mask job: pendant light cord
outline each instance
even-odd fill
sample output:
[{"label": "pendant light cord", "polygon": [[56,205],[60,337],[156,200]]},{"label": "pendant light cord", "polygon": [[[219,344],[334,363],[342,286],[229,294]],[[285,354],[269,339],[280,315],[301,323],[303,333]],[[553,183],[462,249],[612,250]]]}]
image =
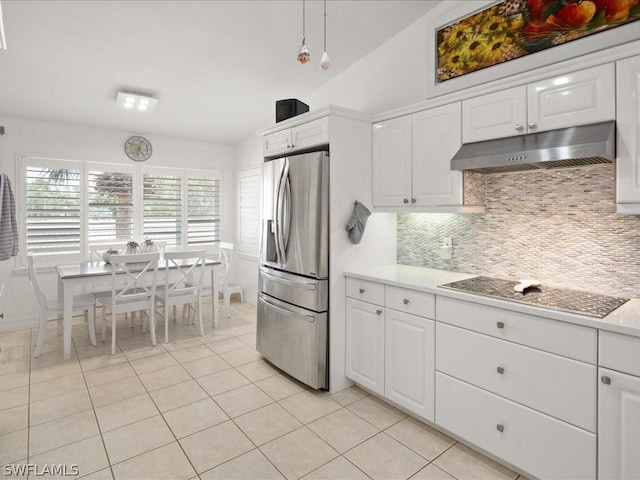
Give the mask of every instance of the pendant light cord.
[{"label": "pendant light cord", "polygon": [[322,51],[326,52],[326,1],[328,0],[324,0],[324,39],[323,37],[324,45],[324,50]]},{"label": "pendant light cord", "polygon": [[305,31],[305,0],[303,0],[303,41],[306,36]]}]

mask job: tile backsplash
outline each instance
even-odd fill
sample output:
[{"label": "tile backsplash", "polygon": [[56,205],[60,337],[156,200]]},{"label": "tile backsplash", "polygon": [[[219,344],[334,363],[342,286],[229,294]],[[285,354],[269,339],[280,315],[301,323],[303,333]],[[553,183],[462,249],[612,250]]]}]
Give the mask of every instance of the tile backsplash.
[{"label": "tile backsplash", "polygon": [[[483,175],[473,174],[465,179],[465,198],[484,198],[486,202],[485,214],[399,214],[397,222],[398,250],[398,263],[494,276],[507,279],[535,278],[549,285],[588,290],[616,295],[640,296],[640,217],[615,213],[615,170],[613,165],[597,165],[578,168]],[[449,260],[441,259],[441,246],[445,237],[453,238],[453,257]]]}]

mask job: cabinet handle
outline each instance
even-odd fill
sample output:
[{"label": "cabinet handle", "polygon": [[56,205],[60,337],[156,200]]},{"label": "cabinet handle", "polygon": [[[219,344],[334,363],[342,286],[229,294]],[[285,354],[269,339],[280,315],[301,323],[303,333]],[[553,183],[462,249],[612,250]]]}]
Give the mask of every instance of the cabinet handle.
[{"label": "cabinet handle", "polygon": [[515,127],[516,131],[522,131],[524,130],[524,126],[521,124],[516,124]]},{"label": "cabinet handle", "polygon": [[499,432],[504,432],[504,425],[500,424],[497,424],[497,427],[496,427]]},{"label": "cabinet handle", "polygon": [[606,385],[610,385],[611,383],[611,378],[607,376],[601,376],[601,382]]},{"label": "cabinet handle", "polygon": [[529,129],[533,130],[537,129],[537,124],[533,122],[529,122],[528,125]]},{"label": "cabinet handle", "polygon": [[404,200],[403,198],[403,203],[406,204],[410,203],[409,202],[409,201],[406,197]]},{"label": "cabinet handle", "polygon": [[411,201],[412,205],[414,203],[416,203],[416,199],[414,198],[412,198]]},{"label": "cabinet handle", "polygon": [[365,289],[361,288],[359,290],[360,295],[361,293],[362,295],[365,291]]},{"label": "cabinet handle", "polygon": [[381,315],[383,311],[381,310],[383,309],[377,309],[376,312],[377,315]]},{"label": "cabinet handle", "polygon": [[405,305],[409,304],[409,299],[403,299],[403,304]]},{"label": "cabinet handle", "polygon": [[503,322],[497,322],[497,328],[502,329],[504,329],[505,325]]},{"label": "cabinet handle", "polygon": [[503,375],[505,370],[504,369],[503,367],[497,367],[497,373]]}]

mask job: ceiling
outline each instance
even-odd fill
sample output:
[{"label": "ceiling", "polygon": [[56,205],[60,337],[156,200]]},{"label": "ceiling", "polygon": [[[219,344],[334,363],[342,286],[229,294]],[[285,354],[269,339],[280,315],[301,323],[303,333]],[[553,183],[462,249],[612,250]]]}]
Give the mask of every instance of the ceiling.
[{"label": "ceiling", "polygon": [[[143,134],[155,134],[228,144],[234,144],[250,133],[275,122],[275,100],[289,98],[301,99],[429,11],[439,1],[371,0],[328,0],[327,5],[327,50],[333,63],[331,69],[322,72],[318,66],[322,53],[323,1],[306,0],[306,42],[311,54],[311,62],[302,66],[295,60],[302,36],[302,0],[160,1],[41,1],[1,0],[8,50],[0,50],[0,112],[2,116],[86,125]],[[149,114],[115,109],[117,90],[147,93],[159,99],[156,109]]]}]

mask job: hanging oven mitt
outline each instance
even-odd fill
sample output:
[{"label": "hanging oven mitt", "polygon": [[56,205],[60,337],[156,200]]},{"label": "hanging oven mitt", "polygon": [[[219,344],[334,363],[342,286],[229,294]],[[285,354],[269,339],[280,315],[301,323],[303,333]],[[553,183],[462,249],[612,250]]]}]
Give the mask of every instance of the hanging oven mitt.
[{"label": "hanging oven mitt", "polygon": [[350,239],[353,244],[358,244],[362,239],[368,218],[372,214],[364,205],[357,201],[355,201],[354,209],[351,217],[346,227]]}]

